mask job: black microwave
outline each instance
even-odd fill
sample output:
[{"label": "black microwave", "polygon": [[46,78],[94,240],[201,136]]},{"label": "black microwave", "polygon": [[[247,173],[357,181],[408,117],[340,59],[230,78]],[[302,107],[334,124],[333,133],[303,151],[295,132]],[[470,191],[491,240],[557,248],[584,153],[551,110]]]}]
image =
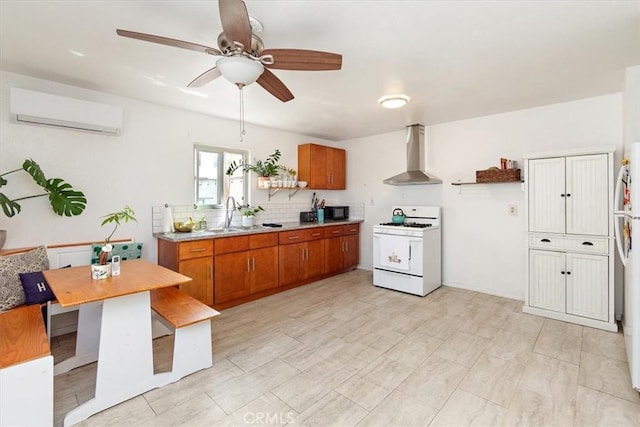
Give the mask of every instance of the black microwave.
[{"label": "black microwave", "polygon": [[325,206],[325,220],[345,220],[349,219],[349,206]]}]

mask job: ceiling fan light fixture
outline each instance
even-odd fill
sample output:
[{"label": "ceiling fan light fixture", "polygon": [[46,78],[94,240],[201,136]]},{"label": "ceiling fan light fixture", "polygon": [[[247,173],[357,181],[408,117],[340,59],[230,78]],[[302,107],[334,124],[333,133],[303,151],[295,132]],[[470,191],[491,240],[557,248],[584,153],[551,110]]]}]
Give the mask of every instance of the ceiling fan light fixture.
[{"label": "ceiling fan light fixture", "polygon": [[378,99],[378,103],[385,108],[394,109],[402,107],[406,105],[410,100],[409,96],[403,95],[387,95],[389,96],[384,96]]},{"label": "ceiling fan light fixture", "polygon": [[244,56],[232,56],[219,59],[216,63],[217,68],[219,69],[223,77],[230,82],[239,85],[245,86],[254,83],[264,71],[263,65],[259,62],[248,58]]}]

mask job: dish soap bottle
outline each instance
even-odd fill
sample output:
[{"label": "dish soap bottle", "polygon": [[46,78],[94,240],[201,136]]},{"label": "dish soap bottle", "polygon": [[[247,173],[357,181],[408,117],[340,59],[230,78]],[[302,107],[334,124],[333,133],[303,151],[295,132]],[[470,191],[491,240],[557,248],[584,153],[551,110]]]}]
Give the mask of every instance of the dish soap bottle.
[{"label": "dish soap bottle", "polygon": [[206,217],[203,216],[199,221],[199,229],[202,230],[206,230],[207,228],[207,222]]}]

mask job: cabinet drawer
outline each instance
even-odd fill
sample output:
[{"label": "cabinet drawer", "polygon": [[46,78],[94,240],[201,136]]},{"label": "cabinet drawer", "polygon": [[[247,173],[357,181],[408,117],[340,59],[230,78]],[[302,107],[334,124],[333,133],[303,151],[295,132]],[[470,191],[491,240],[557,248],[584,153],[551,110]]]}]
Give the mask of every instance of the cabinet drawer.
[{"label": "cabinet drawer", "polygon": [[320,227],[316,227],[308,229],[288,231],[279,233],[279,244],[282,245],[296,243],[306,241],[322,239],[324,236],[323,232]]},{"label": "cabinet drawer", "polygon": [[354,234],[358,234],[359,232],[359,224],[355,223],[357,224],[349,224],[342,226],[343,228],[343,234],[347,235]]},{"label": "cabinet drawer", "polygon": [[202,257],[209,256],[213,256],[213,240],[198,240],[186,242],[181,242],[179,245],[179,259],[183,260]]},{"label": "cabinet drawer", "polygon": [[244,251],[249,250],[249,236],[245,235],[246,236],[240,236],[220,238],[214,240],[215,248],[215,254],[218,255],[235,252]]},{"label": "cabinet drawer", "polygon": [[274,246],[278,245],[278,233],[266,233],[254,235],[249,236],[249,249],[256,249]]},{"label": "cabinet drawer", "polygon": [[529,235],[529,246],[533,248],[558,250],[594,253],[603,254],[608,254],[609,243],[607,238],[578,237],[558,236],[541,234]]},{"label": "cabinet drawer", "polygon": [[328,227],[324,227],[324,238],[338,237],[344,234],[344,231],[343,226],[332,226]]}]

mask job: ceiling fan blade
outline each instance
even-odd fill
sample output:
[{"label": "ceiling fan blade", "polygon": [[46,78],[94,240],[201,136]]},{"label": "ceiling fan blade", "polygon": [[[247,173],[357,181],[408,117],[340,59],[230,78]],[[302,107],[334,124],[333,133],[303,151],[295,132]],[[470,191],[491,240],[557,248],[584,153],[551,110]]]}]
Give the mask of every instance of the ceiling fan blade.
[{"label": "ceiling fan blade", "polygon": [[261,55],[272,55],[274,59],[274,63],[265,65],[267,67],[273,69],[312,71],[337,70],[341,69],[342,63],[342,55],[333,53],[318,51],[298,49],[267,49],[261,52]]},{"label": "ceiling fan blade", "polygon": [[221,55],[221,52],[216,48],[170,38],[154,35],[130,31],[127,30],[117,29],[116,33],[121,36],[140,40],[175,47],[192,50],[213,55]]},{"label": "ceiling fan blade", "polygon": [[261,75],[257,80],[257,83],[270,93],[281,101],[286,102],[295,99],[293,95],[280,79],[277,78],[272,72],[265,68],[263,73]]},{"label": "ceiling fan blade", "polygon": [[222,75],[220,71],[217,67],[213,67],[200,75],[187,85],[190,87],[200,87],[205,85],[209,83]]},{"label": "ceiling fan blade", "polygon": [[225,36],[230,43],[237,42],[242,43],[245,51],[251,50],[251,28],[248,13],[244,1],[240,0],[219,0],[219,9],[221,22]]}]

